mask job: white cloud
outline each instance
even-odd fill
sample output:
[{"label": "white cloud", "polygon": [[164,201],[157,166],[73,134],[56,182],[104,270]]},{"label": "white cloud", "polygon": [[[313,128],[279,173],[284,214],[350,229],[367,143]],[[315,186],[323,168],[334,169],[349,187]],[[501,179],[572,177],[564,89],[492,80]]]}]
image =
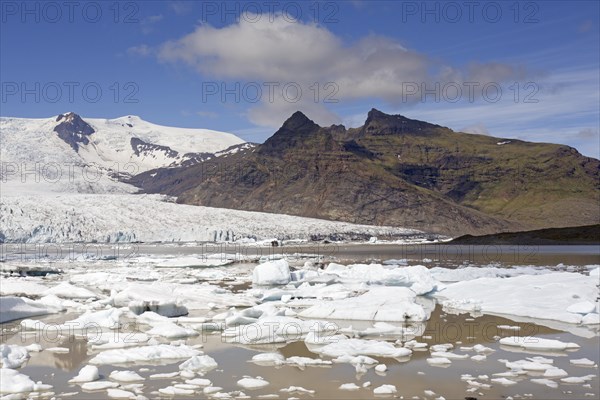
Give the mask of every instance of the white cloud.
[{"label": "white cloud", "polygon": [[[333,92],[323,90],[327,82],[334,82],[339,89],[332,98],[339,101],[362,99],[380,99],[390,104],[415,101],[419,98],[421,89],[432,87],[437,82],[445,83],[450,81],[459,83],[476,80],[482,84],[520,78],[526,73],[522,68],[498,63],[472,64],[464,71],[436,62],[425,54],[407,48],[397,41],[382,36],[370,35],[348,44],[324,27],[316,24],[289,20],[289,16],[274,16],[245,14],[234,24],[219,28],[204,24],[197,27],[193,32],[178,39],[166,42],[157,49],[157,56],[162,62],[183,63],[190,66],[206,77],[231,81],[256,82],[298,83],[302,88],[303,94],[300,100],[293,103],[287,102],[280,92],[276,94],[274,101],[266,101],[268,96],[264,95],[259,103],[250,107],[247,114],[252,122],[260,125],[276,127],[294,111],[299,110],[307,111],[316,122],[325,125],[340,122],[340,117],[333,114],[324,102],[326,94]],[[318,84],[321,91],[315,102],[314,82]],[[410,90],[418,90],[409,97],[402,97]]]}]

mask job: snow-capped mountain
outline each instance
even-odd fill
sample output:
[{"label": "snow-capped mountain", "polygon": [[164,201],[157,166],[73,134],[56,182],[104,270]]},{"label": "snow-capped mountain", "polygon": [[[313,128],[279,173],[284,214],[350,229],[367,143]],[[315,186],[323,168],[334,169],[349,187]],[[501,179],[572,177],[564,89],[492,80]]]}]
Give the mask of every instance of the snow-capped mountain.
[{"label": "snow-capped mountain", "polygon": [[68,192],[87,193],[132,192],[136,189],[112,179],[117,176],[137,174],[155,168],[189,165],[214,157],[218,154],[235,151],[238,146],[248,146],[245,142],[233,134],[205,129],[190,129],[161,126],[143,120],[136,116],[126,116],[114,119],[81,118],[78,114],[70,112],[50,118],[33,119],[2,117],[0,121],[0,156],[3,164],[0,172],[4,194],[11,193]]}]

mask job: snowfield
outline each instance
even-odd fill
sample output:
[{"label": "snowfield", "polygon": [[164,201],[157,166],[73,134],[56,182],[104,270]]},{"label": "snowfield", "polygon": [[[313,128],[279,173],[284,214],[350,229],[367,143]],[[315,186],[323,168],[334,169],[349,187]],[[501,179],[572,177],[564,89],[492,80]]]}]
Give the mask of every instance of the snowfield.
[{"label": "snowfield", "polygon": [[177,204],[160,195],[80,195],[66,194],[53,196],[3,196],[0,200],[0,239],[6,242],[25,242],[32,243],[55,242],[95,242],[106,243],[139,241],[146,242],[233,241],[249,237],[258,240],[273,238],[284,239],[310,239],[311,235],[371,236],[384,235],[408,236],[422,234],[418,231],[392,227],[378,227],[283,215]]}]

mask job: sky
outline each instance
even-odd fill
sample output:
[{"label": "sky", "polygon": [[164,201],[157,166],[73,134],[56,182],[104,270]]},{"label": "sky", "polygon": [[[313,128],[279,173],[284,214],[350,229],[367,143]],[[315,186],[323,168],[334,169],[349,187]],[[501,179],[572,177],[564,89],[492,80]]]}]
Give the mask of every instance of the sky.
[{"label": "sky", "polygon": [[297,109],[321,125],[342,123],[348,127],[361,126],[371,108],[447,126],[455,130],[507,138],[567,144],[592,157],[600,156],[600,1],[286,1],[227,2],[221,1],[72,1],[0,1],[0,116],[43,118],[72,110],[84,117],[111,118],[132,114],[159,125],[206,128],[234,133],[246,140],[260,143],[270,136]]}]

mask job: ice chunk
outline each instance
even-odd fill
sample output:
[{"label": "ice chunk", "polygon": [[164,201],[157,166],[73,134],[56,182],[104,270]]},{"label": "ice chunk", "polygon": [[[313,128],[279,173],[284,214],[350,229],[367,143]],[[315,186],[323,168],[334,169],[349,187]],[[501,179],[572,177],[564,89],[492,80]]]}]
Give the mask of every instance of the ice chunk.
[{"label": "ice chunk", "polygon": [[450,352],[444,351],[434,351],[430,353],[433,358],[444,358],[452,360],[455,359],[467,359],[469,356],[466,354],[461,355]]},{"label": "ice chunk", "polygon": [[409,287],[418,295],[429,293],[436,288],[438,282],[431,276],[429,269],[421,265],[406,267],[388,266],[384,266],[380,264],[357,264],[345,266],[331,262],[324,272],[331,274],[338,275],[343,282],[366,283],[374,285],[397,286]]},{"label": "ice chunk", "polygon": [[448,358],[438,357],[433,357],[431,358],[427,358],[427,362],[432,365],[440,365],[451,364],[451,362]]},{"label": "ice chunk", "polygon": [[[450,284],[433,295],[440,300],[451,300],[455,302],[452,306],[460,308],[460,301],[466,298],[465,294],[479,303],[481,312],[485,313],[510,315],[558,321],[575,324],[582,323],[583,315],[566,311],[571,306],[585,301],[594,302],[597,296],[597,279],[577,273],[561,272],[553,272],[540,275],[526,275],[504,278],[482,278]],[[473,309],[471,302],[465,304],[464,310],[469,311]]]},{"label": "ice chunk", "polygon": [[256,323],[228,328],[223,332],[222,336],[225,341],[229,343],[255,344],[278,343],[283,343],[287,341],[296,341],[301,339],[307,334],[312,331],[324,329],[328,324],[321,324],[316,321],[307,321],[291,317],[277,316],[261,317]]},{"label": "ice chunk", "polygon": [[577,377],[570,377],[562,378],[561,381],[565,383],[576,384],[584,383],[596,378],[596,375],[585,375],[587,376]]},{"label": "ice chunk", "polygon": [[16,345],[12,345],[0,344],[0,365],[4,368],[8,368],[13,369],[21,367],[29,358],[29,354],[28,350],[24,347]]},{"label": "ice chunk", "polygon": [[340,390],[351,391],[359,390],[361,388],[354,383],[343,383],[345,384],[341,384],[339,387]]},{"label": "ice chunk", "polygon": [[172,322],[167,321],[167,322],[157,324],[150,330],[146,332],[146,334],[155,336],[159,336],[172,339],[175,338],[181,338],[193,336],[197,336],[199,333],[192,329],[182,327]]},{"label": "ice chunk", "polygon": [[175,386],[169,386],[167,387],[158,389],[159,393],[169,396],[189,396],[194,394],[194,390],[193,389],[177,387]]},{"label": "ice chunk", "polygon": [[237,385],[245,389],[252,390],[260,389],[265,387],[269,385],[269,382],[261,378],[254,378],[246,377],[237,381]]},{"label": "ice chunk", "polygon": [[412,351],[406,348],[399,348],[395,347],[389,342],[371,340],[355,339],[348,339],[328,344],[313,351],[331,357],[367,355],[396,358],[405,357],[411,355]]},{"label": "ice chunk", "polygon": [[278,353],[260,353],[262,354],[257,354],[252,357],[251,361],[259,365],[283,365],[285,362],[285,357]]},{"label": "ice chunk", "polygon": [[290,271],[288,262],[282,259],[281,260],[269,261],[255,267],[253,273],[253,283],[257,285],[284,285],[290,282]]},{"label": "ice chunk", "polygon": [[[52,307],[36,301],[30,300],[26,298],[6,296],[2,296],[0,299],[0,323],[36,316],[60,312],[63,308]],[[0,286],[4,286],[4,282],[0,285]]]},{"label": "ice chunk", "polygon": [[200,387],[206,387],[211,385],[212,383],[209,379],[199,378],[196,378],[192,379],[185,380],[186,384],[189,384]]},{"label": "ice chunk", "polygon": [[149,363],[160,361],[165,364],[170,360],[174,362],[179,359],[194,357],[202,352],[186,345],[176,346],[164,344],[158,344],[131,348],[106,350],[98,354],[90,360],[90,364],[111,364],[134,363]]},{"label": "ice chunk", "polygon": [[381,321],[397,322],[412,321],[424,321],[429,318],[430,312],[425,310],[420,304],[415,303],[416,293],[410,289],[399,287],[373,287],[366,293],[356,297],[319,303],[299,313],[300,317],[309,318]]},{"label": "ice chunk", "polygon": [[94,382],[87,382],[82,384],[81,386],[82,390],[87,391],[93,391],[104,390],[112,388],[116,388],[120,385],[116,382],[104,381],[96,381]]},{"label": "ice chunk", "polygon": [[595,364],[596,366],[595,362],[586,358],[583,358],[579,359],[574,359],[570,360],[570,363],[574,365],[580,366],[584,366],[593,367]]},{"label": "ice chunk", "polygon": [[103,350],[121,348],[139,346],[145,344],[151,338],[144,333],[138,332],[123,332],[119,331],[113,332],[105,332],[90,333],[87,338],[88,342],[88,346],[90,346],[92,350]]},{"label": "ice chunk", "polygon": [[53,386],[34,382],[27,376],[15,370],[6,368],[0,368],[0,394],[21,393],[37,391],[43,391],[51,388]]},{"label": "ice chunk", "polygon": [[290,393],[295,393],[314,394],[315,390],[306,389],[302,387],[296,386],[290,386],[287,388],[280,389],[281,392]]},{"label": "ice chunk", "polygon": [[517,382],[513,380],[508,379],[503,377],[499,378],[495,378],[491,379],[491,382],[500,384],[506,386],[517,384]]},{"label": "ice chunk", "polygon": [[41,297],[49,287],[40,284],[33,278],[28,278],[18,277],[20,278],[2,277],[2,285],[0,285],[0,295],[5,296],[18,296],[20,295],[32,297]]},{"label": "ice chunk", "polygon": [[552,388],[557,388],[559,384],[549,379],[541,378],[534,378],[536,379],[531,379],[531,382],[542,385]]},{"label": "ice chunk", "polygon": [[111,388],[107,389],[107,395],[109,398],[122,399],[135,399],[136,395],[132,392],[120,389],[114,389]]},{"label": "ice chunk", "polygon": [[374,389],[373,392],[376,395],[392,395],[397,393],[397,390],[395,386],[390,384],[384,384]]},{"label": "ice chunk", "polygon": [[186,315],[188,314],[188,309],[178,301],[174,300],[134,300],[128,303],[128,307],[133,313],[139,315],[149,311],[167,317],[174,317]]},{"label": "ice chunk", "polygon": [[97,294],[85,288],[75,286],[67,282],[63,282],[47,290],[43,293],[46,295],[54,295],[60,298],[75,299],[80,299],[97,298],[98,296]]},{"label": "ice chunk", "polygon": [[137,382],[145,380],[145,379],[134,371],[112,371],[109,376],[110,379],[115,380],[121,382]]},{"label": "ice chunk", "polygon": [[97,367],[92,365],[86,365],[79,371],[78,375],[69,380],[69,383],[80,383],[96,381],[100,378],[99,371]]},{"label": "ice chunk", "polygon": [[499,343],[503,345],[521,347],[530,350],[550,350],[561,351],[569,349],[577,349],[580,347],[578,344],[570,342],[569,343],[551,339],[523,336],[514,336],[512,337],[507,337],[500,339]]},{"label": "ice chunk", "polygon": [[558,378],[568,376],[568,374],[565,370],[555,367],[554,368],[550,368],[545,371],[544,373],[544,377],[549,378]]},{"label": "ice chunk", "polygon": [[113,329],[120,327],[119,319],[123,313],[121,309],[111,308],[110,309],[93,312],[94,311],[89,311],[75,319],[64,323],[63,325],[68,327],[71,329],[82,330],[97,327],[103,327]]},{"label": "ice chunk", "polygon": [[376,371],[382,373],[386,372],[387,370],[387,366],[384,364],[378,364],[375,368]]},{"label": "ice chunk", "polygon": [[184,370],[198,372],[205,372],[209,371],[218,367],[217,362],[211,357],[207,355],[195,355],[188,360],[182,363],[179,367],[180,370]]}]

